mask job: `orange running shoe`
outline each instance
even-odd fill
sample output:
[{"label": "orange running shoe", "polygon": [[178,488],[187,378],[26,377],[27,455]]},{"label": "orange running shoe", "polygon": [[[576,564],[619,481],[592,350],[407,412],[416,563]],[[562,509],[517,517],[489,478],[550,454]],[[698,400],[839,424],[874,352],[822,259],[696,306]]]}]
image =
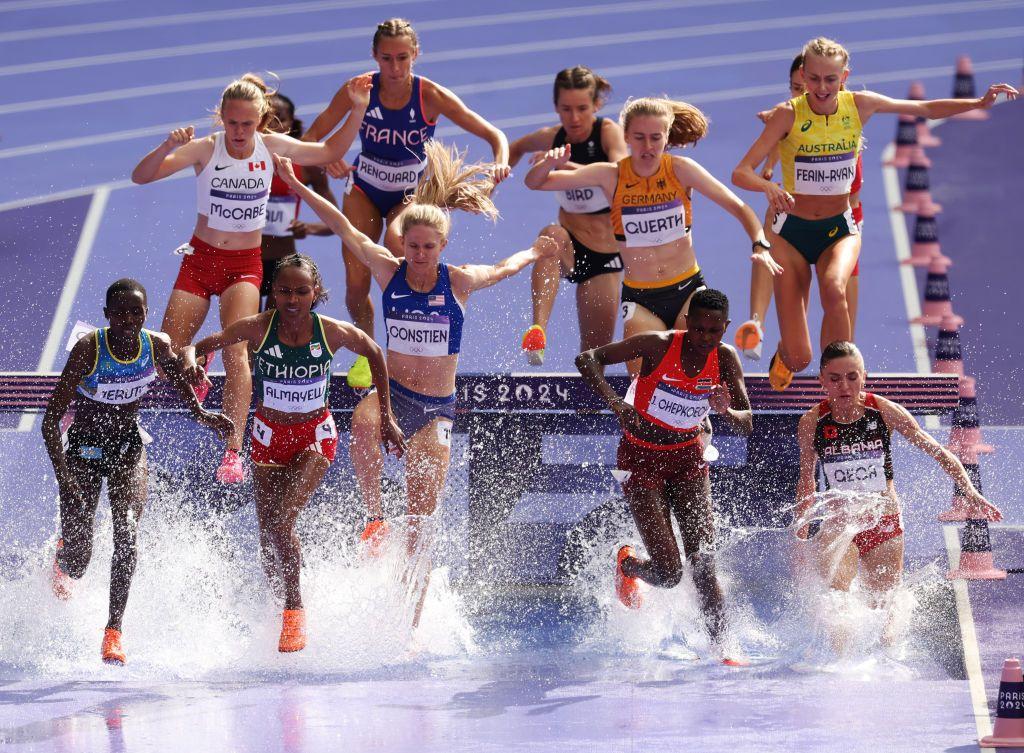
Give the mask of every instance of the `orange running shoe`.
[{"label": "orange running shoe", "polygon": [[[52,566],[51,579],[51,588],[56,598],[63,601],[70,599],[72,595],[71,586],[72,581],[70,577],[60,569],[56,553],[54,559]],[[64,544],[63,539],[59,539],[56,548],[58,552],[63,548]]]},{"label": "orange running shoe", "polygon": [[122,666],[126,663],[126,656],[121,644],[121,631],[110,628],[105,628],[101,649],[101,658],[104,663],[113,665]]},{"label": "orange running shoe", "polygon": [[731,658],[727,657],[721,659],[721,664],[730,667],[745,667],[750,666],[750,661],[743,658]]},{"label": "orange running shoe", "polygon": [[793,380],[794,374],[784,362],[777,351],[771,360],[769,371],[769,382],[773,390],[782,392],[787,389]]},{"label": "orange running shoe", "polygon": [[631,609],[639,609],[643,602],[643,597],[640,591],[638,578],[626,576],[622,570],[622,563],[626,558],[635,556],[633,548],[628,545],[624,545],[618,551],[616,559],[615,582],[616,595],[623,605]]},{"label": "orange running shoe", "polygon": [[302,650],[306,646],[305,615],[303,609],[284,609],[283,613],[282,624],[278,648],[279,652],[294,652]]},{"label": "orange running shoe", "polygon": [[522,348],[525,352],[529,363],[534,366],[539,366],[543,364],[546,346],[546,337],[544,329],[539,325],[533,325],[527,330],[522,339]]},{"label": "orange running shoe", "polygon": [[382,519],[374,518],[369,521],[361,534],[360,539],[364,544],[364,549],[368,557],[375,559],[380,556],[390,534],[390,527],[387,521]]},{"label": "orange running shoe", "polygon": [[741,324],[737,330],[735,337],[735,342],[737,347],[748,359],[759,360],[762,354],[763,338],[763,329],[757,319],[752,319]]}]

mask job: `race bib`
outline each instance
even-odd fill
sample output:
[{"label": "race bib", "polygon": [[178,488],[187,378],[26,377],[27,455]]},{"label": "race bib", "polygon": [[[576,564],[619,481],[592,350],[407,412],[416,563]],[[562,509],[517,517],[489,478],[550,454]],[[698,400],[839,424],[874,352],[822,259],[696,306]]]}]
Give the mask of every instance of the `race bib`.
[{"label": "race bib", "polygon": [[654,390],[646,412],[652,417],[675,429],[693,429],[699,426],[710,411],[710,405],[706,395],[694,394],[662,381]]},{"label": "race bib", "polygon": [[143,397],[156,377],[155,370],[136,380],[108,383],[98,383],[95,394],[89,396],[99,402],[111,404],[126,404],[135,402]]},{"label": "race bib", "polygon": [[682,199],[675,200],[650,206],[623,206],[622,211],[622,224],[627,247],[647,247],[661,245],[685,237],[687,232],[685,210]]},{"label": "race bib", "polygon": [[254,441],[256,441],[266,447],[270,446],[273,432],[271,428],[261,420],[258,416],[254,416],[253,420],[252,437]]},{"label": "race bib", "polygon": [[357,167],[357,174],[361,180],[380,190],[389,192],[413,190],[417,186],[420,175],[426,163],[416,158],[399,161],[386,159],[381,157],[364,154],[359,155]]},{"label": "race bib", "polygon": [[317,379],[301,380],[297,379],[289,380],[274,380],[264,379],[262,400],[263,406],[270,409],[288,413],[308,413],[322,408],[326,405],[329,385],[329,378],[325,376]]},{"label": "race bib", "polygon": [[385,318],[388,339],[387,346],[389,350],[407,355],[424,356],[441,356],[449,354],[450,323],[448,316],[436,315],[429,315],[407,312],[401,312],[401,318]]},{"label": "race bib", "polygon": [[438,444],[447,447],[451,447],[452,422],[445,420],[436,421],[437,438]]},{"label": "race bib", "polygon": [[292,233],[290,226],[297,216],[298,202],[295,196],[280,195],[280,196],[271,195],[268,201],[266,223],[263,230],[263,235],[279,237],[290,237]]},{"label": "race bib", "polygon": [[332,439],[337,437],[337,429],[332,415],[328,415],[327,418],[318,425],[315,432],[315,438],[317,442],[325,440]]},{"label": "race bib", "polygon": [[581,214],[594,213],[609,208],[609,203],[602,189],[595,186],[558,191],[556,197],[562,209],[570,214]]},{"label": "race bib", "polygon": [[823,471],[830,489],[847,491],[885,492],[888,487],[884,469],[884,453],[878,452],[842,460],[831,460],[822,463]]},{"label": "race bib", "polygon": [[794,193],[813,195],[840,195],[849,193],[856,173],[857,151],[852,151],[844,154],[795,156],[794,161]]}]

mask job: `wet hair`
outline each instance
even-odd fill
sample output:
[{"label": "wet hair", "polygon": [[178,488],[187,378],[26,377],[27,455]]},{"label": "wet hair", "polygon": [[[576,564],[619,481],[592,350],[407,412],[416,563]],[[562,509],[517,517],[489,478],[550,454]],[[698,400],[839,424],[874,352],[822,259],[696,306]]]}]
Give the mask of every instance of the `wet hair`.
[{"label": "wet hair", "polygon": [[791,64],[789,72],[790,77],[803,66],[804,58],[804,53],[802,52],[795,56]]},{"label": "wet hair", "polygon": [[805,45],[801,54],[805,60],[808,55],[815,55],[821,57],[828,58],[839,57],[844,67],[848,65],[850,57],[848,52],[840,43],[825,37],[818,37],[807,42]]},{"label": "wet hair", "polygon": [[680,147],[696,143],[707,134],[709,125],[707,118],[698,108],[686,103],[665,98],[644,97],[627,101],[620,115],[620,124],[624,131],[628,130],[630,122],[636,117],[645,116],[654,116],[664,118],[668,127],[667,147]]},{"label": "wet hair", "polygon": [[247,73],[240,78],[232,82],[223,90],[220,104],[215,111],[217,121],[222,123],[222,114],[227,101],[246,101],[251,102],[256,106],[260,119],[257,130],[266,133],[269,129],[269,123],[274,114],[269,100],[276,92],[271,90],[259,75],[252,73]]},{"label": "wet hair", "polygon": [[269,125],[272,129],[281,125],[274,111],[274,99],[282,104],[287,112],[292,124],[291,129],[286,133],[291,137],[297,139],[301,138],[303,131],[303,122],[295,117],[296,108],[292,100],[278,91],[273,93],[269,98],[271,101],[271,116]]},{"label": "wet hair", "polygon": [[592,102],[597,106],[603,104],[611,90],[611,86],[608,81],[585,66],[577,66],[560,71],[556,76],[553,89],[553,100],[557,106],[560,90],[586,90],[590,92]]},{"label": "wet hair", "polygon": [[121,278],[110,285],[107,290],[105,296],[105,306],[110,306],[115,295],[119,293],[126,293],[137,292],[141,294],[145,302],[147,299],[147,294],[143,285],[135,279],[129,278]]},{"label": "wet hair", "polygon": [[831,342],[823,349],[820,360],[820,371],[823,372],[828,364],[832,361],[840,358],[849,357],[855,357],[863,364],[864,362],[863,357],[858,347],[853,342],[840,340]]},{"label": "wet hair", "polygon": [[421,181],[413,194],[407,201],[408,206],[401,212],[400,231],[403,236],[409,228],[415,225],[426,225],[436,230],[443,238],[447,238],[450,228],[450,211],[459,210],[482,215],[495,222],[500,214],[490,197],[494,189],[495,183],[489,172],[495,163],[465,163],[466,152],[445,146],[436,139],[425,143],[425,157],[426,165]]},{"label": "wet hair", "polygon": [[310,256],[300,253],[293,253],[281,258],[275,265],[271,281],[272,285],[276,281],[280,272],[285,268],[296,267],[305,269],[310,275],[314,284],[319,290],[314,299],[313,304],[314,308],[319,304],[328,300],[329,293],[325,286],[320,272],[316,264]]},{"label": "wet hair", "polygon": [[372,52],[376,54],[379,42],[383,39],[389,39],[401,37],[408,37],[414,49],[419,49],[418,37],[410,22],[402,18],[392,18],[379,23],[372,38]]},{"label": "wet hair", "polygon": [[719,311],[725,319],[729,319],[729,302],[727,296],[722,292],[718,290],[709,288],[706,288],[696,291],[689,300],[688,313],[692,313],[696,309],[700,309],[708,311]]}]

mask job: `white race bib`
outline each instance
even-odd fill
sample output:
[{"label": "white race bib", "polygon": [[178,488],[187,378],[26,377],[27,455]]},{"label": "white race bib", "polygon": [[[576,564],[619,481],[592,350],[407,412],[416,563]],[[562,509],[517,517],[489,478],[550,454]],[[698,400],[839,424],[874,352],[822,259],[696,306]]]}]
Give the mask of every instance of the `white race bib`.
[{"label": "white race bib", "polygon": [[308,413],[322,408],[326,405],[326,401],[329,384],[329,375],[320,378],[305,380],[287,380],[275,381],[264,378],[262,402],[265,408],[288,413]]},{"label": "white race bib", "polygon": [[317,442],[335,438],[337,437],[337,429],[332,415],[328,415],[317,427],[315,433],[315,437]]},{"label": "white race bib", "polygon": [[403,313],[401,318],[386,318],[385,322],[388,336],[387,348],[392,351],[408,355],[423,356],[441,356],[449,354],[450,325],[448,316]]},{"label": "white race bib", "polygon": [[803,156],[799,155],[794,158],[794,193],[812,195],[840,195],[849,193],[856,173],[857,152],[854,151],[842,154]]},{"label": "white race bib", "polygon": [[627,247],[646,247],[662,245],[686,236],[686,212],[681,198],[672,201],[651,206],[632,207],[624,206],[621,211],[623,228]]},{"label": "white race bib", "polygon": [[420,175],[426,163],[414,158],[401,161],[395,161],[360,153],[357,166],[357,174],[362,180],[380,190],[391,192],[412,190],[417,186]]},{"label": "white race bib", "polygon": [[100,382],[97,386],[95,394],[90,396],[94,401],[110,404],[126,404],[136,402],[146,394],[150,385],[156,377],[155,371],[135,380],[119,382],[106,383]]},{"label": "white race bib", "polygon": [[269,447],[271,443],[273,431],[269,426],[258,417],[254,416],[253,421],[252,436],[253,440],[258,442],[264,446]]},{"label": "white race bib", "polygon": [[268,200],[266,222],[262,235],[281,237],[289,237],[293,235],[290,226],[297,216],[297,197],[285,195],[276,196],[271,195]]},{"label": "white race bib", "polygon": [[699,395],[677,388],[660,381],[653,393],[648,406],[647,411],[650,416],[676,429],[693,429],[699,426],[710,411],[710,405],[706,395]]},{"label": "white race bib", "polygon": [[584,214],[597,212],[608,208],[609,204],[603,190],[599,187],[590,187],[576,188],[557,192],[556,197],[562,209],[571,214]]},{"label": "white race bib", "polygon": [[830,460],[821,464],[830,489],[846,491],[885,492],[888,487],[884,469],[884,454],[880,452],[853,459],[839,460]]}]

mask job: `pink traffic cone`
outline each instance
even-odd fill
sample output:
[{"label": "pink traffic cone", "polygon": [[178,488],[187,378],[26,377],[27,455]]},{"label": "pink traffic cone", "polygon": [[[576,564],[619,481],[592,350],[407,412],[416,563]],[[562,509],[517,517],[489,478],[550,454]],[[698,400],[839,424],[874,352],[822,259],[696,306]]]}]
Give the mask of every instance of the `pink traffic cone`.
[{"label": "pink traffic cone", "polygon": [[907,213],[923,213],[934,215],[942,211],[942,206],[933,202],[930,192],[929,162],[924,156],[923,150],[919,147],[912,152],[910,164],[907,169],[904,186],[903,201],[897,208],[901,211]]},{"label": "pink traffic cone", "polygon": [[930,265],[932,259],[940,257],[952,265],[951,260],[942,255],[939,241],[938,226],[934,213],[930,213],[919,209],[915,221],[913,242],[911,248],[911,256],[907,259],[903,260],[902,264],[918,267],[925,267]]},{"label": "pink traffic cone", "polygon": [[[930,130],[928,119],[923,116],[916,117],[916,131],[918,144],[922,147],[926,148],[935,147],[941,145],[941,139],[933,135]],[[922,82],[919,81],[911,83],[907,99],[920,101],[925,99],[925,89]]]},{"label": "pink traffic cone", "polygon": [[1008,658],[1004,662],[996,705],[996,718],[993,734],[980,739],[981,747],[1024,747],[1024,674],[1019,660],[1015,658]]},{"label": "pink traffic cone", "polygon": [[983,441],[977,405],[976,388],[976,381],[971,377],[964,377],[960,383],[960,394],[957,408],[953,411],[952,424],[947,447],[955,454],[960,457],[969,452],[988,454],[994,452],[994,447]]},{"label": "pink traffic cone", "polygon": [[944,316],[953,316],[948,275],[949,260],[942,257],[934,257],[929,265],[922,308],[922,315],[914,318],[911,322],[928,326],[936,326],[940,324]]},{"label": "pink traffic cone", "polygon": [[993,558],[987,520],[981,519],[968,519],[961,533],[961,554],[958,566],[947,573],[947,579],[966,579],[971,580],[1006,579],[1007,571],[995,568]]},{"label": "pink traffic cone", "polygon": [[895,151],[892,159],[883,164],[902,168],[909,167],[914,150],[918,145],[916,124],[914,116],[900,114],[898,118],[897,132],[895,142]]},{"label": "pink traffic cone", "polygon": [[[957,58],[953,90],[953,98],[960,99],[972,99],[977,97],[974,80],[973,67],[969,56],[962,55]],[[989,118],[989,113],[984,110],[974,109],[952,116],[956,119],[967,120],[985,120]]]}]

